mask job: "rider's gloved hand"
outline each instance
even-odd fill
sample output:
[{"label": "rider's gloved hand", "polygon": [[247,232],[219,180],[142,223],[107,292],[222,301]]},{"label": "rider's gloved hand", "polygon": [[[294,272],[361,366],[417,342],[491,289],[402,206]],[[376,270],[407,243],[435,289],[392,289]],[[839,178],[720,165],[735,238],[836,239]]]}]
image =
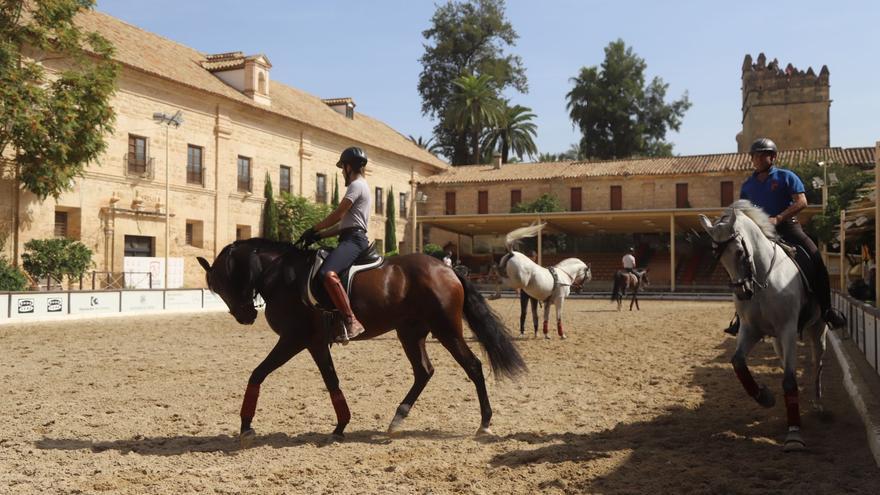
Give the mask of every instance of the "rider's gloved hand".
[{"label": "rider's gloved hand", "polygon": [[310,228],[304,231],[296,243],[302,243],[306,246],[311,245],[321,239],[317,232],[314,228]]}]

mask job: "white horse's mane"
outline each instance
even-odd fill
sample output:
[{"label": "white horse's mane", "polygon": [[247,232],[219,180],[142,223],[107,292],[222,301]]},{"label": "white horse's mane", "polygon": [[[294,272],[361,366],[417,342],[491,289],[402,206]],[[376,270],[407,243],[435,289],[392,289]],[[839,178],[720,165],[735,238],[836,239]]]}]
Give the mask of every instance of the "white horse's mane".
[{"label": "white horse's mane", "polygon": [[763,210],[751,204],[748,200],[741,199],[734,202],[728,209],[731,216],[737,211],[741,212],[755,223],[766,237],[771,240],[778,240],[778,234],[774,225],[770,222],[769,217]]},{"label": "white horse's mane", "polygon": [[529,237],[533,237],[540,233],[546,224],[544,222],[539,224],[534,224],[526,227],[522,227],[509,232],[506,236],[506,246],[508,251],[511,252],[514,250],[515,244],[518,240]]}]

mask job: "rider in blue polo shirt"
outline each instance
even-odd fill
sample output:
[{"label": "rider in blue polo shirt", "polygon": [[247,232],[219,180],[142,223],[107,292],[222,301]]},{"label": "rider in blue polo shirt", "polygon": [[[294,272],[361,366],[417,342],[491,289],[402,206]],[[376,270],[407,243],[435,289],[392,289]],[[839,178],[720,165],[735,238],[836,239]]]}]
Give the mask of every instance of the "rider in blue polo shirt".
[{"label": "rider in blue polo shirt", "polygon": [[[774,163],[777,155],[777,148],[774,142],[767,138],[759,138],[751,145],[750,153],[755,172],[742,184],[740,198],[749,200],[753,204],[761,208],[769,217],[780,237],[788,243],[803,247],[809,254],[815,270],[815,278],[812,289],[819,302],[825,322],[832,328],[841,328],[847,323],[842,314],[831,308],[830,284],[827,269],[816,245],[806,234],[797,219],[797,215],[807,204],[803,182],[795,173],[789,170],[777,168]],[[724,331],[736,335],[740,321],[735,317],[734,322]]]}]

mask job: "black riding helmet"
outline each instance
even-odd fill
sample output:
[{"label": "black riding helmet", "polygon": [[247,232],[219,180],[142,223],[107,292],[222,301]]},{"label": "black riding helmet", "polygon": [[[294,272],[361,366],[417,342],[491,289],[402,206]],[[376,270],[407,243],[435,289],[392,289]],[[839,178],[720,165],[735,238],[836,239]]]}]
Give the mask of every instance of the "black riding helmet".
[{"label": "black riding helmet", "polygon": [[342,168],[345,163],[355,169],[361,169],[367,165],[368,159],[366,154],[360,147],[349,147],[343,151],[336,165],[338,168]]},{"label": "black riding helmet", "polygon": [[776,145],[771,139],[767,138],[758,138],[751,145],[749,153],[751,154],[764,152],[768,152],[773,154],[777,154],[778,150]]}]

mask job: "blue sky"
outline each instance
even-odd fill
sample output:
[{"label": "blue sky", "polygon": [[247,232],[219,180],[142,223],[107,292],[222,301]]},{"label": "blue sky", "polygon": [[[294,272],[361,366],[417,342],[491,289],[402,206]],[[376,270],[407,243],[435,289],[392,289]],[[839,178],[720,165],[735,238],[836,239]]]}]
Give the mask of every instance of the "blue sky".
[{"label": "blue sky", "polygon": [[[880,1],[668,1],[632,1],[508,0],[507,16],[521,38],[510,51],[522,57],[530,86],[528,94],[510,94],[512,101],[532,108],[537,115],[539,151],[561,152],[579,139],[565,108],[565,95],[580,67],[601,64],[608,42],[620,38],[648,63],[647,77],[660,76],[669,86],[668,99],[677,98],[687,89],[693,105],[685,116],[680,132],[667,134],[677,155],[735,152],[735,135],[741,128],[741,66],[744,54],[764,52],[769,59],[778,58],[783,67],[790,62],[800,69],[828,65],[831,73],[831,146],[873,146],[880,137],[880,69],[876,21],[880,16]],[[422,115],[417,86],[424,40],[420,32],[428,27],[436,3],[422,0],[348,1],[209,0],[98,0],[98,9],[147,30],[208,53],[242,50],[248,54],[265,53],[272,62],[272,78],[324,98],[352,96],[358,105],[357,110],[382,120],[404,134],[429,137],[434,123]]]}]

